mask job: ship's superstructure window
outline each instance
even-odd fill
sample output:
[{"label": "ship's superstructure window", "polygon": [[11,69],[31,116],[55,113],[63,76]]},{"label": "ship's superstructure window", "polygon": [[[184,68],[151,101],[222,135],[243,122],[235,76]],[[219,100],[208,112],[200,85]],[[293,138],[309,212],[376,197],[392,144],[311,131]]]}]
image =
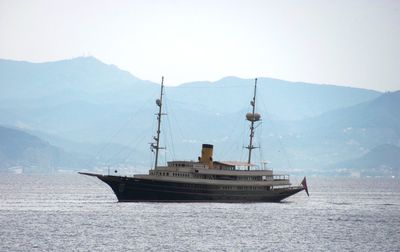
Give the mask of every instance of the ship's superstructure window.
[{"label": "ship's superstructure window", "polygon": [[172,176],[177,177],[190,177],[190,174],[188,173],[177,172],[173,172],[172,174],[171,172]]},{"label": "ship's superstructure window", "polygon": [[262,176],[238,176],[237,180],[252,181],[260,181],[262,180]]}]

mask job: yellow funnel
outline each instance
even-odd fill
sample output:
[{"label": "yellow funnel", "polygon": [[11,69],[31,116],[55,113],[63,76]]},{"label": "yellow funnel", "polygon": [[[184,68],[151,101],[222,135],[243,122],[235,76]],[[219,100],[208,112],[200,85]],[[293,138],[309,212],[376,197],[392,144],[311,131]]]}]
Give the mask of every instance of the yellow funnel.
[{"label": "yellow funnel", "polygon": [[213,167],[213,145],[207,144],[203,144],[202,146],[202,150],[201,154],[200,163],[206,164],[211,170]]}]

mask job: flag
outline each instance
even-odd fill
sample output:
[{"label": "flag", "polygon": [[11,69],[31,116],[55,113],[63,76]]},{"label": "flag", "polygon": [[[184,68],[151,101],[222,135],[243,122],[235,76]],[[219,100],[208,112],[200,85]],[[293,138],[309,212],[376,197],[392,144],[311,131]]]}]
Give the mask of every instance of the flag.
[{"label": "flag", "polygon": [[301,184],[306,192],[309,197],[308,187],[307,186],[306,177],[304,177],[301,183]]}]

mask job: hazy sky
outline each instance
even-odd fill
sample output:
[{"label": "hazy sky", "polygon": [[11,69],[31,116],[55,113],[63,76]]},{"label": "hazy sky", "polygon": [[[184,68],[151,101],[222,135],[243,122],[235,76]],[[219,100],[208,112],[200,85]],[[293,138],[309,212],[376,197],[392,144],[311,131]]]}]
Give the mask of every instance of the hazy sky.
[{"label": "hazy sky", "polygon": [[294,81],[334,84],[384,90],[400,90],[400,1],[371,0],[317,1],[302,1],[232,0],[228,1],[208,0],[165,1],[147,0],[138,1],[40,0],[0,0],[0,58],[42,62],[76,57],[89,54],[106,63],[114,64],[140,78],[160,82],[160,75],[165,75],[167,85],[176,85],[187,81],[206,80],[214,81],[230,75],[246,78],[271,77]]}]

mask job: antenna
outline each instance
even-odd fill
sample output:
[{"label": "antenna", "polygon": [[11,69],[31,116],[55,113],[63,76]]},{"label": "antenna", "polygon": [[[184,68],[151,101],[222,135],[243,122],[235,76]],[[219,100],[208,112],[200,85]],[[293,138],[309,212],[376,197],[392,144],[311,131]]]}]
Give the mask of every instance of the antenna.
[{"label": "antenna", "polygon": [[254,131],[255,127],[254,128],[254,123],[260,120],[261,116],[259,113],[255,113],[256,103],[256,98],[257,82],[257,78],[255,78],[254,91],[254,93],[252,101],[250,103],[252,107],[252,113],[248,113],[246,114],[246,118],[249,122],[250,120],[250,139],[249,144],[246,148],[249,150],[248,159],[248,170],[250,170],[251,158],[252,150],[259,147],[257,147],[253,146]]},{"label": "antenna", "polygon": [[155,160],[154,169],[157,169],[158,163],[159,150],[161,149],[165,149],[165,147],[160,147],[160,138],[161,128],[160,130],[161,124],[161,116],[163,115],[167,115],[164,113],[162,113],[162,103],[164,87],[164,76],[162,76],[160,98],[156,100],[156,103],[159,108],[159,112],[155,115],[157,115],[157,120],[158,122],[156,136],[152,138],[157,142],[155,143],[151,143],[151,148],[152,152],[155,148]]}]

